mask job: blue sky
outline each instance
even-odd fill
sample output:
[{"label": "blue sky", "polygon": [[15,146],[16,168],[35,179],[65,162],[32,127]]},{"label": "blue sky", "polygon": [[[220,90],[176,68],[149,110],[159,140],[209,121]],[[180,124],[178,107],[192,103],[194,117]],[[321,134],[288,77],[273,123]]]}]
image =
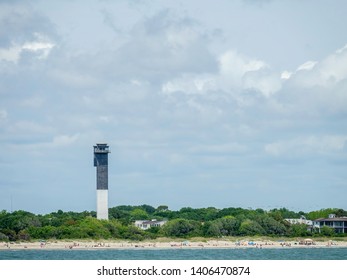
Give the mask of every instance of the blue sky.
[{"label": "blue sky", "polygon": [[288,208],[295,211],[307,211],[330,207],[347,208],[347,32],[346,1],[279,1],[275,0],[163,1],[122,0],[116,1],[24,1],[0,1],[0,142],[2,150],[0,157],[0,209],[11,210],[21,209],[37,213],[47,213],[61,209],[67,211],[95,210],[96,198],[95,171],[93,164],[93,144],[107,141],[112,152],[109,156],[109,206],[149,204],[154,206],[168,205],[171,210],[187,206],[200,207]]}]

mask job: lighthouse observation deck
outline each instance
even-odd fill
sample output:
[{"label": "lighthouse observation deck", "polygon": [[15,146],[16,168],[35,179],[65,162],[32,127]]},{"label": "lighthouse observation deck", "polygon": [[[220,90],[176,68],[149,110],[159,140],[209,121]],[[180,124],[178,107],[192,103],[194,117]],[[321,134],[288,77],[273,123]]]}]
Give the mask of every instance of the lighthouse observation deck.
[{"label": "lighthouse observation deck", "polygon": [[92,147],[94,147],[94,153],[110,153],[109,146],[106,144],[95,144],[97,145]]}]

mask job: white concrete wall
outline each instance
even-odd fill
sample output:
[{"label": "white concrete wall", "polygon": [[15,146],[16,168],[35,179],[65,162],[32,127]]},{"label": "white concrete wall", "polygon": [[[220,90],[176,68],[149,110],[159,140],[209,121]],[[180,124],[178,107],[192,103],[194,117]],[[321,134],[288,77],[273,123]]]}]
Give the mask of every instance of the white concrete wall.
[{"label": "white concrete wall", "polygon": [[97,219],[102,220],[100,219],[108,220],[108,190],[99,190],[101,189],[97,190]]}]

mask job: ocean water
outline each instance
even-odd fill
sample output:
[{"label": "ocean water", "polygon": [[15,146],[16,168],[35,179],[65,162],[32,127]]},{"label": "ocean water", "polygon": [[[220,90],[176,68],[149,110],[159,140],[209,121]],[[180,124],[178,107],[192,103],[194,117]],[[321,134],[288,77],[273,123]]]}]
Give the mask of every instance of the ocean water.
[{"label": "ocean water", "polygon": [[241,249],[144,249],[132,249],[112,250],[113,249],[82,250],[0,250],[0,260],[347,260],[347,248],[290,248],[268,249],[243,248]]}]

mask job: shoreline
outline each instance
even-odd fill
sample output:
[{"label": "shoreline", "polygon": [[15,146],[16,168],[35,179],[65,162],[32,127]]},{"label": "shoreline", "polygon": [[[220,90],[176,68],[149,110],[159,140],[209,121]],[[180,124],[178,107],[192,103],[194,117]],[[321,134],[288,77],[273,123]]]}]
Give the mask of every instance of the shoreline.
[{"label": "shoreline", "polygon": [[224,241],[211,239],[206,241],[155,241],[146,241],[132,242],[124,240],[119,240],[86,241],[82,240],[74,241],[55,241],[11,242],[0,242],[0,251],[5,250],[97,250],[104,249],[115,250],[144,249],[148,250],[159,249],[244,249],[248,248],[267,249],[279,249],[302,248],[347,248],[347,241],[315,241],[300,245],[298,241],[256,241],[244,240],[233,242],[235,241]]}]

